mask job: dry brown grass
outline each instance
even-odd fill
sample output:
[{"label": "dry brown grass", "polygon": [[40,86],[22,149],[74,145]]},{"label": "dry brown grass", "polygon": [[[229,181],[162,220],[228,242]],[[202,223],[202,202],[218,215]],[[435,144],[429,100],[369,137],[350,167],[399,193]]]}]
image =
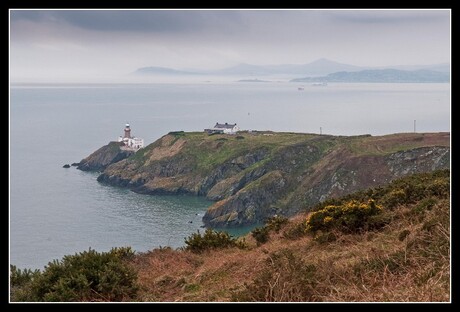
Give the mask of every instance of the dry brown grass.
[{"label": "dry brown grass", "polygon": [[179,138],[178,140],[174,141],[174,137],[169,135],[161,138],[161,145],[156,147],[152,149],[151,155],[146,163],[146,165],[154,161],[162,159],[167,157],[171,157],[177,154],[181,151],[183,147],[186,142],[183,138]]},{"label": "dry brown grass", "polygon": [[360,140],[356,140],[351,143],[352,150],[359,153],[366,154],[383,154],[400,150],[415,148],[423,146],[441,146],[450,147],[450,133],[446,132],[442,132],[440,133],[402,133],[371,137],[366,137]]},{"label": "dry brown grass", "polygon": [[268,242],[259,246],[250,234],[245,237],[248,248],[244,250],[234,248],[209,251],[199,254],[169,249],[155,250],[137,257],[134,264],[139,269],[139,281],[142,286],[140,299],[144,301],[163,301],[168,302],[183,301],[293,301],[354,302],[445,302],[450,300],[450,199],[439,197],[430,208],[420,209],[419,203],[396,207],[389,211],[392,221],[378,231],[369,231],[353,234],[346,234],[333,230],[333,240],[320,240],[321,232],[315,235],[302,233],[292,236],[286,235],[305,221],[308,214],[299,214],[283,225],[278,233],[271,231]]}]

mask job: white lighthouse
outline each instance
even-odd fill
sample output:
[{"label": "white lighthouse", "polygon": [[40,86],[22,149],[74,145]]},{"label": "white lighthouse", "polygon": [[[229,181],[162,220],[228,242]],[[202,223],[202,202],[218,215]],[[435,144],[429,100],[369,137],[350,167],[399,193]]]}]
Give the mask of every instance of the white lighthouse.
[{"label": "white lighthouse", "polygon": [[131,129],[129,123],[126,123],[124,130],[124,136],[119,136],[118,141],[118,142],[122,142],[124,143],[124,147],[133,150],[137,150],[144,147],[144,141],[142,138],[138,138],[133,136],[131,136]]}]

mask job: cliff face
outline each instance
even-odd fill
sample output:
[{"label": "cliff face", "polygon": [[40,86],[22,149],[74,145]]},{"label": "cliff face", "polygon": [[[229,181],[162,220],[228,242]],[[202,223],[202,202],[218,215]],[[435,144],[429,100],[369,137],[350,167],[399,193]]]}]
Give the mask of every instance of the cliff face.
[{"label": "cliff face", "polygon": [[119,142],[110,142],[110,143],[100,148],[96,151],[81,161],[77,167],[77,169],[84,171],[100,171],[104,170],[108,166],[131,156],[135,152],[127,150],[122,150]]},{"label": "cliff face", "polygon": [[273,215],[290,216],[329,197],[343,195],[359,190],[384,184],[398,177],[419,172],[426,172],[450,167],[450,133],[398,134],[376,137],[366,135],[349,137],[292,133],[241,133],[235,136],[177,132],[166,135],[128,158],[115,162],[113,153],[104,164],[112,162],[97,179],[101,182],[127,187],[136,192],[147,194],[186,194],[206,196],[215,202],[208,210],[202,220],[209,226],[235,226],[260,222]]}]

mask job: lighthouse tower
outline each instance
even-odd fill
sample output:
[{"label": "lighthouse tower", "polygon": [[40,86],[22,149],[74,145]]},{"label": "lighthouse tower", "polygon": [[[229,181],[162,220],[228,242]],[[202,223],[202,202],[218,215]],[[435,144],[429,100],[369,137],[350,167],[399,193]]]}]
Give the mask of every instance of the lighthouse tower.
[{"label": "lighthouse tower", "polygon": [[131,136],[131,129],[129,123],[126,123],[124,130],[124,136],[119,135],[118,142],[122,142],[124,143],[122,147],[123,149],[127,149],[136,151],[144,147],[144,141],[142,138],[138,138],[133,136]]},{"label": "lighthouse tower", "polygon": [[124,137],[122,138],[131,139],[131,131],[129,123],[126,123],[126,125],[124,129]]}]

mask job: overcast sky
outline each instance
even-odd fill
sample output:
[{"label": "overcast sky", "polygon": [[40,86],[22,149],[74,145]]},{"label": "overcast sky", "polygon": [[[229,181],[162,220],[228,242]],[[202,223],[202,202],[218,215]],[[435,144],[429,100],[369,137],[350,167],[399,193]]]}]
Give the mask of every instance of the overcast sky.
[{"label": "overcast sky", "polygon": [[277,64],[304,64],[323,58],[354,65],[372,66],[434,64],[450,61],[450,10],[444,10],[294,10],[235,10],[213,11],[155,10],[130,11],[120,10],[10,10],[10,72],[12,81],[69,81],[106,79],[124,76],[140,67],[159,66],[180,69],[194,68],[205,69],[217,69],[244,63],[260,65]]}]

